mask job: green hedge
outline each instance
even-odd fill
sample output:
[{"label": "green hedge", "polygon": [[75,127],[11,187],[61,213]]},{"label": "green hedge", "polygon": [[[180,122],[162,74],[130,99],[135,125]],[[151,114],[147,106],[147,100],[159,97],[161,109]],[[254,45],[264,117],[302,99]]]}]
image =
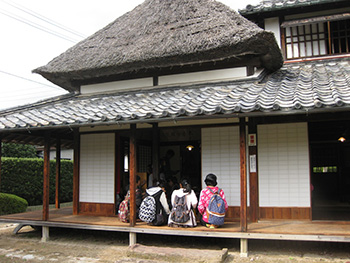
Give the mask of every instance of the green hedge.
[{"label": "green hedge", "polygon": [[9,214],[25,212],[29,203],[26,200],[22,198],[12,194],[0,193],[0,215],[5,215]]},{"label": "green hedge", "polygon": [[[43,189],[43,159],[37,158],[14,158],[2,157],[1,176],[1,183],[0,192],[12,194],[19,196],[27,200],[29,205],[42,205]],[[68,160],[61,160],[61,177],[60,200],[62,202],[68,202],[72,201],[73,191],[73,162]],[[56,161],[51,159],[50,164],[50,202],[51,204],[55,203],[55,173]]]}]

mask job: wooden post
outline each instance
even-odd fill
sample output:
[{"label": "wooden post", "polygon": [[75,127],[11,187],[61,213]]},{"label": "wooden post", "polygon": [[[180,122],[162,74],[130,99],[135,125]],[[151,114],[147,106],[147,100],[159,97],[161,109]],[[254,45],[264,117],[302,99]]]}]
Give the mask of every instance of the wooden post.
[{"label": "wooden post", "polygon": [[59,209],[60,207],[60,186],[61,168],[61,142],[60,138],[57,138],[56,145],[56,186],[55,191],[56,189],[55,196],[55,205],[56,209]]},{"label": "wooden post", "polygon": [[[248,130],[249,136],[255,136],[255,145],[249,145],[249,161],[250,167],[255,168],[255,170],[250,170],[249,172],[250,202],[250,218],[251,222],[257,222],[259,218],[259,198],[258,175],[258,169],[257,162],[258,164],[257,147],[257,127],[256,123],[253,119],[249,118]],[[252,139],[249,137],[249,141],[250,140]],[[250,163],[253,162],[255,163]]]},{"label": "wooden post", "polygon": [[[118,193],[119,194],[121,190],[121,162],[123,154],[122,155],[121,149],[122,151],[121,144],[120,136],[121,135],[117,134],[115,136],[115,145],[116,159],[115,163],[116,185],[116,193]],[[116,209],[118,209],[117,207]]]},{"label": "wooden post", "polygon": [[153,179],[159,179],[159,132],[158,123],[155,123],[151,126],[153,126],[152,131],[153,138],[152,139],[152,167]]},{"label": "wooden post", "polygon": [[45,134],[44,151],[43,180],[43,210],[42,219],[46,222],[49,218],[49,184],[50,164],[50,134],[51,133],[47,132]]},{"label": "wooden post", "polygon": [[136,222],[136,124],[131,124],[130,129],[131,127],[130,140],[130,157],[129,162],[130,164],[129,171],[130,195],[130,226],[135,226]]},{"label": "wooden post", "polygon": [[240,225],[242,233],[247,231],[247,182],[246,161],[246,127],[245,118],[240,118],[240,189],[241,195],[240,216]]},{"label": "wooden post", "polygon": [[73,215],[78,215],[79,211],[79,177],[80,157],[80,136],[79,131],[78,129],[74,129],[74,146],[73,175]]},{"label": "wooden post", "polygon": [[1,191],[1,172],[2,158],[1,160],[2,156],[2,139],[0,136],[0,193]]}]

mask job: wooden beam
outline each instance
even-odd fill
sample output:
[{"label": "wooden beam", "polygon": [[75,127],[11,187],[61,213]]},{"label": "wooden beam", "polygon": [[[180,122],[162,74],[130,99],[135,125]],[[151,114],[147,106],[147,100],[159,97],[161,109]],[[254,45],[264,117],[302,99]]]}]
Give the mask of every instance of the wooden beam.
[{"label": "wooden beam", "polygon": [[154,123],[153,125],[152,123],[152,137],[153,135],[152,142],[152,167],[153,179],[160,179],[158,178],[159,176],[159,132],[158,123]]},{"label": "wooden beam", "polygon": [[80,159],[80,134],[78,129],[74,129],[74,145],[73,174],[73,214],[76,215],[79,213],[79,179]]},{"label": "wooden beam", "polygon": [[240,188],[241,196],[240,217],[240,225],[242,233],[247,231],[247,182],[246,161],[246,125],[245,118],[240,118]]},{"label": "wooden beam", "polygon": [[129,156],[130,154],[129,163],[130,163],[129,170],[130,195],[130,226],[134,226],[136,223],[136,124],[131,124],[130,126],[131,130],[130,135],[130,141],[129,152],[130,150]]},{"label": "wooden beam", "polygon": [[[258,167],[257,162],[258,164],[257,145],[257,125],[254,119],[253,118],[249,118],[248,129],[249,136],[253,136],[255,135],[255,145],[250,145],[248,142],[249,148],[249,167],[251,168],[249,171],[249,182],[250,192],[249,190],[250,198],[250,218],[251,222],[257,222],[259,218],[259,198],[258,175]],[[248,136],[248,140],[252,139]],[[255,168],[255,170],[251,170]],[[255,163],[250,163],[253,162]]]},{"label": "wooden beam", "polygon": [[56,209],[59,209],[60,207],[60,192],[61,184],[60,186],[61,170],[61,139],[59,138],[57,138],[56,143],[56,175],[55,200],[55,205]]},{"label": "wooden beam", "polygon": [[44,153],[43,182],[43,205],[42,220],[47,221],[49,218],[49,185],[50,165],[50,134],[48,131],[45,135],[44,149]]}]

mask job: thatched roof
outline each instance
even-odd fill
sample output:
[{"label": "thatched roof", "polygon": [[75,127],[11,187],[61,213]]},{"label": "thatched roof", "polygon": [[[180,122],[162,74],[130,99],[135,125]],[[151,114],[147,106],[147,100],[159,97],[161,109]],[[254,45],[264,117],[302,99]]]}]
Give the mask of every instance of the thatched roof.
[{"label": "thatched roof", "polygon": [[118,75],[126,75],[144,71],[152,76],[156,70],[160,73],[164,69],[211,62],[215,63],[227,59],[234,59],[259,58],[259,65],[273,71],[281,67],[283,63],[282,56],[272,33],[263,30],[223,4],[212,0],[147,0],[131,11],[118,18],[107,26],[74,46],[44,66],[33,70],[49,80],[72,92],[84,81],[91,79],[107,78],[116,80]]}]

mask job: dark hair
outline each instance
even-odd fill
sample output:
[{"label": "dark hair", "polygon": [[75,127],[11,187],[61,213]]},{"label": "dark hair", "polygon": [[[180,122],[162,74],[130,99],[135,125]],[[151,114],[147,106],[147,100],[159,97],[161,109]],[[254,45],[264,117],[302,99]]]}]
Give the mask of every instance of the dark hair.
[{"label": "dark hair", "polygon": [[217,184],[217,178],[215,174],[210,173],[206,176],[205,180],[204,180],[207,186],[216,186]]},{"label": "dark hair", "polygon": [[136,178],[136,183],[140,181],[141,180],[140,176],[137,175]]},{"label": "dark hair", "polygon": [[166,185],[166,181],[162,180],[159,181],[158,180],[156,185],[162,188],[165,188],[167,184]]},{"label": "dark hair", "polygon": [[191,186],[188,182],[187,179],[183,179],[181,182],[181,185],[184,189],[184,193],[190,193],[192,189],[191,190]]}]

